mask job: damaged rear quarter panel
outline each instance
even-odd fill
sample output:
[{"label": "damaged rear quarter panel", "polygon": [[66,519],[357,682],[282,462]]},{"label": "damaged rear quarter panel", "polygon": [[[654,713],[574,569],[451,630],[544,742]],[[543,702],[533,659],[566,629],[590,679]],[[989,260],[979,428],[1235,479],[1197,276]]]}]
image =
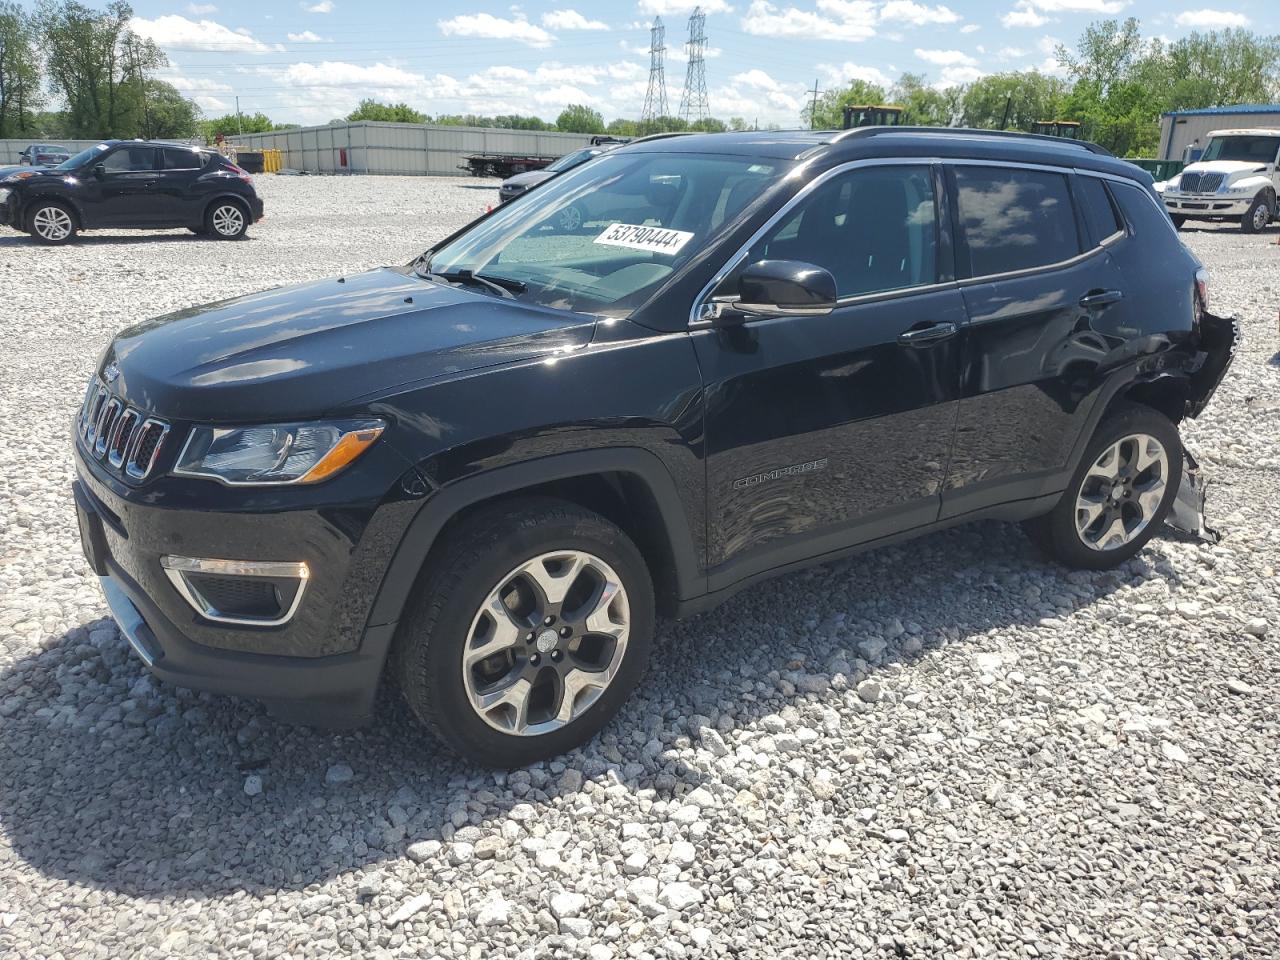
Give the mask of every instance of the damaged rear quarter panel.
[{"label": "damaged rear quarter panel", "polygon": [[1205,311],[1200,319],[1199,350],[1196,356],[1196,366],[1190,374],[1190,391],[1186,414],[1194,418],[1204,410],[1223,378],[1233,359],[1240,340],[1240,329],[1238,321],[1233,318],[1222,318]]}]

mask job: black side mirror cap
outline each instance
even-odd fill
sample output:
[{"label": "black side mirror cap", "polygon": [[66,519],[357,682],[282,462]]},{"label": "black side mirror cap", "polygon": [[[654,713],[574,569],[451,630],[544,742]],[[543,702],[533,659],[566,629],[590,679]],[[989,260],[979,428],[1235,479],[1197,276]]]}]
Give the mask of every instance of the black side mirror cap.
[{"label": "black side mirror cap", "polygon": [[787,260],[762,260],[749,265],[740,276],[738,296],[728,305],[732,311],[750,316],[776,317],[791,316],[820,316],[830,313],[837,305],[837,291],[835,279],[825,268],[806,262]]}]

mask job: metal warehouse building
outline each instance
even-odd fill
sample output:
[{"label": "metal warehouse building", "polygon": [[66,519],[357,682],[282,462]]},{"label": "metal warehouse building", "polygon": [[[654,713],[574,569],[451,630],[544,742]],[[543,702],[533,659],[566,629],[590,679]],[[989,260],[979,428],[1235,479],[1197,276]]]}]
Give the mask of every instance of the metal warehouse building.
[{"label": "metal warehouse building", "polygon": [[504,154],[557,157],[590,143],[590,136],[585,134],[378,122],[357,122],[230,137],[228,141],[249,150],[277,149],[283,152],[283,166],[305,172],[413,175],[464,175],[458,168],[469,154]]},{"label": "metal warehouse building", "polygon": [[1247,104],[1241,105],[1177,111],[1163,114],[1161,118],[1161,144],[1160,159],[1183,160],[1184,149],[1199,140],[1199,149],[1205,146],[1208,132],[1219,129],[1280,128],[1280,104]]}]

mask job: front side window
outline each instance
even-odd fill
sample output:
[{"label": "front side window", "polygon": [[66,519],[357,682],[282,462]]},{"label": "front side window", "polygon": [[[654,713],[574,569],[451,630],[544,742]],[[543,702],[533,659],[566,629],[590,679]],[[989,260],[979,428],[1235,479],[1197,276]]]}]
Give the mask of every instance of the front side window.
[{"label": "front side window", "polygon": [[954,167],[962,247],[967,247],[971,276],[977,277],[1000,274],[1059,263],[1081,253],[1075,216],[1065,175],[1056,172],[975,166]]},{"label": "front side window", "polygon": [[1280,150],[1280,136],[1233,135],[1212,138],[1200,159],[1202,161],[1235,161],[1264,164],[1276,162],[1277,154]]},{"label": "front side window", "polygon": [[131,147],[120,148],[112,153],[102,162],[107,173],[118,173],[152,171],[155,165],[155,149],[148,147]]},{"label": "front side window", "polygon": [[817,186],[753,246],[742,266],[764,259],[794,260],[817,265],[829,271],[836,280],[837,295],[842,298],[936,283],[936,255],[937,247],[935,201],[931,169],[928,165],[865,167],[838,175]]},{"label": "front side window", "polygon": [[621,151],[557,176],[517,204],[504,207],[434,252],[417,270],[440,278],[497,277],[511,287],[519,301],[602,316],[626,316],[718,234],[754,198],[771,186],[794,165],[789,161],[735,156]]},{"label": "front side window", "polygon": [[100,158],[110,147],[106,144],[97,144],[81,151],[60,164],[53,169],[60,171],[68,171],[76,169]]}]

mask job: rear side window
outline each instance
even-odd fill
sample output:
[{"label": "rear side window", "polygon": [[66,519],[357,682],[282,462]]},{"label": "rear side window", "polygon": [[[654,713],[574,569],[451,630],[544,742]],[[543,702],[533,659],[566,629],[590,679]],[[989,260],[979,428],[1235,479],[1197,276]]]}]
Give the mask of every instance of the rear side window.
[{"label": "rear side window", "polygon": [[1062,174],[1046,171],[959,166],[954,168],[962,245],[967,247],[972,277],[995,275],[1053,264],[1072,258],[1081,252],[1077,228],[1066,177]]},{"label": "rear side window", "polygon": [[1082,205],[1096,240],[1100,242],[1123,230],[1123,224],[1116,212],[1108,193],[1107,185],[1099,178],[1082,175],[1077,177],[1078,197]]},{"label": "rear side window", "polygon": [[1114,195],[1136,238],[1144,242],[1155,240],[1162,236],[1167,239],[1179,240],[1168,215],[1147,191],[1135,184],[1117,183],[1114,187]]},{"label": "rear side window", "polygon": [[163,152],[163,170],[187,170],[200,169],[204,164],[204,156],[195,151],[171,149],[165,148]]}]

